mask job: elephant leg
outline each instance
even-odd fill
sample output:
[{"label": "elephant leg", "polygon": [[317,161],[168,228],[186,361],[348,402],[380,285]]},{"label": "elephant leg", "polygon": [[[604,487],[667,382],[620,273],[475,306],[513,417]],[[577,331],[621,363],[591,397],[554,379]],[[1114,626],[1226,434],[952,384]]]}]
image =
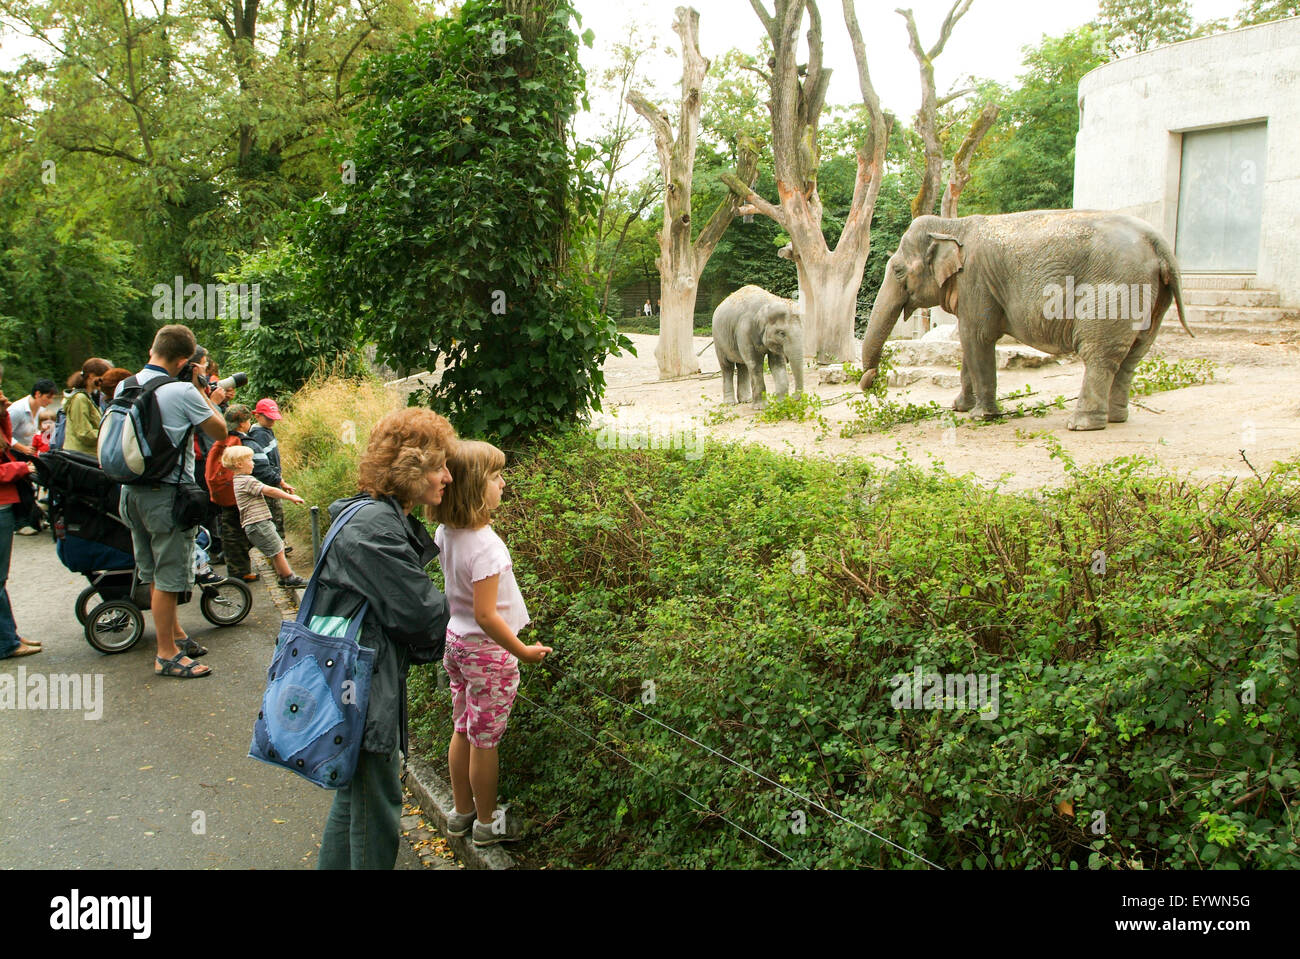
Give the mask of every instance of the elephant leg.
[{"label": "elephant leg", "polygon": [[1092,351],[1092,355],[1082,355],[1085,363],[1085,374],[1082,389],[1074,411],[1067,423],[1068,430],[1077,431],[1105,430],[1108,420],[1108,409],[1112,389],[1123,358],[1104,351]]},{"label": "elephant leg", "polygon": [[1132,379],[1137,368],[1153,343],[1154,337],[1138,340],[1121,363],[1113,379],[1109,394],[1107,417],[1108,422],[1115,423],[1126,422],[1129,416],[1129,396]]},{"label": "elephant leg", "polygon": [[774,382],[774,395],[778,397],[786,397],[789,392],[789,378],[786,359],[783,355],[769,353],[768,360]]},{"label": "elephant leg", "polygon": [[751,402],[751,394],[750,371],[748,364],[742,361],[735,366],[737,379],[736,392],[736,403],[746,403]]},{"label": "elephant leg", "polygon": [[723,382],[724,404],[733,404],[737,403],[735,387],[736,364],[719,356]]},{"label": "elephant leg", "polygon": [[1140,331],[1132,347],[1122,361],[1116,373],[1110,390],[1107,419],[1113,423],[1127,422],[1129,414],[1129,397],[1132,379],[1138,367],[1156,339],[1164,314],[1172,300],[1172,292],[1165,286],[1161,291],[1154,306],[1151,322],[1147,329]]},{"label": "elephant leg", "polygon": [[966,390],[967,376],[974,394],[975,404],[969,410],[973,416],[991,419],[1000,415],[996,394],[996,336],[989,338],[977,330],[963,331],[961,338],[963,359],[962,364],[963,394]]},{"label": "elephant leg", "polygon": [[975,396],[968,365],[963,362],[960,370],[961,390],[952,403],[952,409],[958,412],[969,412],[975,405]]},{"label": "elephant leg", "polygon": [[760,408],[766,404],[766,391],[763,370],[763,355],[761,354],[750,363],[748,371],[750,383],[750,401]]}]

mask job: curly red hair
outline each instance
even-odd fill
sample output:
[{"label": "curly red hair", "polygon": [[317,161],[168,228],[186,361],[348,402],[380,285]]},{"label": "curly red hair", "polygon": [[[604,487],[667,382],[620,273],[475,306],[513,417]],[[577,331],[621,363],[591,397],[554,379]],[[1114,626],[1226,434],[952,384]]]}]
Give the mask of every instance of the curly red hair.
[{"label": "curly red hair", "polygon": [[375,497],[390,496],[398,500],[404,509],[410,509],[428,487],[428,473],[442,469],[458,444],[454,429],[446,418],[428,409],[408,408],[388,414],[374,427],[359,466],[358,484],[361,491]]}]

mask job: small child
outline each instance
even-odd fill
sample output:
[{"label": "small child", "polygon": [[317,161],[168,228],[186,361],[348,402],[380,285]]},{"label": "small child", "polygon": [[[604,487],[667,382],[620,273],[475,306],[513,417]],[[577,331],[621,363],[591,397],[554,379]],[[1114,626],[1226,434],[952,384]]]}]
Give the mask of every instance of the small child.
[{"label": "small child", "polygon": [[444,660],[452,694],[454,732],[449,745],[448,760],[456,809],[447,826],[448,835],[463,836],[472,828],[475,847],[521,839],[519,827],[497,808],[498,749],[519,684],[519,660],[538,664],[553,649],[539,644],[525,646],[516,635],[530,620],[514,576],[510,553],[489,524],[491,512],[499,506],[504,486],[505,454],[487,442],[463,441],[446,461],[453,478],[435,512],[441,521],[435,533],[450,611]]},{"label": "small child", "polygon": [[47,407],[40,411],[38,418],[38,429],[40,434],[44,436],[47,447],[53,442],[57,418],[58,410]]},{"label": "small child", "polygon": [[275,529],[264,497],[282,498],[298,504],[305,503],[301,497],[264,484],[252,477],[253,461],[253,450],[246,446],[230,446],[222,453],[222,464],[234,474],[234,490],[242,528],[247,538],[273,565],[279,577],[278,584],[285,588],[303,588],[308,582],[292,572],[284,552],[284,545]]},{"label": "small child", "polygon": [[[256,424],[246,431],[249,438],[259,445],[265,453],[271,475],[262,480],[293,494],[295,489],[283,481],[281,462],[277,439],[274,432],[274,423],[283,418],[278,406],[274,399],[264,398],[258,401],[253,411]],[[272,514],[272,518],[278,533],[283,538],[284,532],[283,509],[277,500],[272,500],[268,505]],[[286,555],[292,552],[292,548],[286,545]]]}]

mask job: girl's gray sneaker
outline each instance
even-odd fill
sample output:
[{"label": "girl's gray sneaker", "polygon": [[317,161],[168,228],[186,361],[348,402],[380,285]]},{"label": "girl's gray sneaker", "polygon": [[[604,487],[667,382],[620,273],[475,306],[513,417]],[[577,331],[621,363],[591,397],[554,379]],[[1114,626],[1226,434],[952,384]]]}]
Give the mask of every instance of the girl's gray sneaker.
[{"label": "girl's gray sneaker", "polygon": [[464,814],[453,811],[447,818],[447,827],[446,831],[448,836],[461,837],[467,835],[476,819],[476,813],[472,811]]},{"label": "girl's gray sneaker", "polygon": [[522,839],[522,824],[514,814],[508,812],[508,807],[498,807],[493,816],[492,823],[484,824],[475,819],[473,825],[473,846],[482,847],[505,842],[514,842]]}]

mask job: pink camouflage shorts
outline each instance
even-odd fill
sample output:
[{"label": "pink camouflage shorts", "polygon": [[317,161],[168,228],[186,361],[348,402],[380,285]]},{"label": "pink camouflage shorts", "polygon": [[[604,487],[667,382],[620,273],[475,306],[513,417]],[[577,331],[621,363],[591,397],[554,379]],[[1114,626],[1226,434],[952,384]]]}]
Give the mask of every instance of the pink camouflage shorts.
[{"label": "pink camouflage shorts", "polygon": [[482,636],[463,637],[448,630],[446,638],[446,646],[443,663],[449,677],[452,696],[454,732],[465,733],[471,745],[482,749],[495,747],[503,736],[520,681],[518,659],[489,638]]}]

